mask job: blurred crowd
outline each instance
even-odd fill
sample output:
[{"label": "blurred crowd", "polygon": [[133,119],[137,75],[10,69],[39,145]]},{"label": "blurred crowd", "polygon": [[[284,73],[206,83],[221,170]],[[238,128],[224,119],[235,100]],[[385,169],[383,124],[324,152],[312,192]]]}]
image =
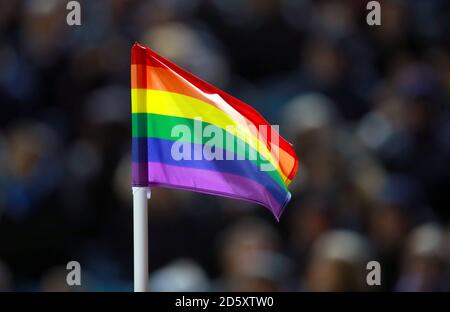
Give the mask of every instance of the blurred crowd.
[{"label": "blurred crowd", "polygon": [[[155,291],[450,291],[450,3],[445,0],[381,0],[381,26],[366,25],[366,1],[356,0],[155,0],[151,1],[121,0],[81,1],[81,26],[67,26],[66,0],[13,0],[0,3],[0,291],[22,290],[41,291],[129,291],[133,286],[132,213],[130,179],[131,122],[130,113],[130,47],[138,40],[182,67],[254,106],[294,144],[300,159],[300,172],[290,188],[294,197],[278,224],[267,209],[245,202],[168,189],[154,188],[149,203],[149,246],[150,288]],[[66,283],[66,262],[79,260],[82,270],[82,287],[69,288]],[[366,264],[373,259],[381,264],[381,286],[371,287],[366,284]]]}]

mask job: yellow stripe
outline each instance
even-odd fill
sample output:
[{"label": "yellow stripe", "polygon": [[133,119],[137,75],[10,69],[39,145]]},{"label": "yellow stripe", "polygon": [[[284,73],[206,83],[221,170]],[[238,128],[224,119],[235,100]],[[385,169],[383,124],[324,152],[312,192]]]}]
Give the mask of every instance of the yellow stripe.
[{"label": "yellow stripe", "polygon": [[266,145],[255,136],[246,125],[239,124],[222,111],[211,105],[195,98],[172,92],[148,89],[132,89],[132,113],[149,113],[188,118],[201,118],[202,121],[210,123],[225,130],[227,127],[233,127],[238,130],[234,134],[252,147],[273,165],[277,170],[285,184],[287,185],[291,182],[282,172],[278,162],[273,155],[268,149]]}]

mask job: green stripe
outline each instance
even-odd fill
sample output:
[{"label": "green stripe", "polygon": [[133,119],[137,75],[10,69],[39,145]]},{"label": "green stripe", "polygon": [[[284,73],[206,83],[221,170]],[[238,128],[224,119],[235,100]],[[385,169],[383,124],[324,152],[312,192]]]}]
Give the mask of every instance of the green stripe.
[{"label": "green stripe", "polygon": [[[191,142],[195,135],[195,143],[201,143],[205,145],[211,145],[210,138],[206,138],[202,136],[203,131],[207,126],[212,127],[217,131],[222,132],[222,143],[215,140],[216,146],[224,150],[233,151],[224,143],[228,140],[234,140],[234,153],[241,156],[245,156],[245,159],[252,161],[257,167],[263,163],[269,166],[271,170],[265,172],[282,187],[287,190],[286,186],[278,172],[271,163],[266,160],[249,145],[239,138],[221,128],[215,126],[209,123],[202,121],[202,130],[199,134],[194,132],[194,120],[189,118],[183,118],[179,117],[155,114],[139,113],[132,113],[132,137],[148,137],[176,141],[181,139],[172,135],[172,129],[176,126],[183,125],[189,128],[192,136],[190,140],[184,140]],[[249,157],[250,153],[257,155],[256,160]]]}]

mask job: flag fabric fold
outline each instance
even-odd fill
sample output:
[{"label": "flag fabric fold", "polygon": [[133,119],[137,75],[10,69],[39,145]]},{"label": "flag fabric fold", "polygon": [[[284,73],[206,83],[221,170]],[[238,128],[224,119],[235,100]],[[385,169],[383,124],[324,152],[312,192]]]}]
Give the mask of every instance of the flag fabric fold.
[{"label": "flag fabric fold", "polygon": [[240,199],[258,203],[268,208],[278,220],[291,197],[287,187],[297,173],[298,160],[293,148],[259,113],[247,104],[216,88],[170,62],[148,48],[137,43],[132,46],[131,61],[132,133],[132,186],[159,186],[183,189]]}]

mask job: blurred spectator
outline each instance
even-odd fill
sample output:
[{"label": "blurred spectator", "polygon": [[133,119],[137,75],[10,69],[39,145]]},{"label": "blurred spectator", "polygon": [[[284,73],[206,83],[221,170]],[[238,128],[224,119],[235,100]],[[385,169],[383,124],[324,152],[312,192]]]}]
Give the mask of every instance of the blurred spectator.
[{"label": "blurred spectator", "polygon": [[289,264],[287,259],[283,256],[279,254],[279,239],[273,229],[268,225],[256,219],[247,219],[239,222],[223,234],[221,245],[220,261],[223,272],[222,276],[216,286],[218,290],[233,291],[278,291],[283,289],[280,283],[289,270]]},{"label": "blurred spectator", "polygon": [[150,275],[150,289],[153,291],[172,291],[189,292],[196,291],[196,292],[208,290],[209,282],[205,273],[199,265],[188,259],[180,259],[175,262],[171,263]]},{"label": "blurred spectator", "polygon": [[365,270],[365,265],[369,260],[371,251],[367,241],[358,234],[347,231],[330,231],[319,238],[315,243],[309,261],[308,269],[306,273],[305,290],[310,291],[360,291],[366,289]]},{"label": "blurred spectator", "polygon": [[438,290],[441,282],[443,270],[442,253],[444,242],[443,230],[436,224],[428,223],[415,228],[409,236],[406,247],[406,252],[404,259],[403,271],[400,276],[396,289],[398,291],[434,291]]}]

